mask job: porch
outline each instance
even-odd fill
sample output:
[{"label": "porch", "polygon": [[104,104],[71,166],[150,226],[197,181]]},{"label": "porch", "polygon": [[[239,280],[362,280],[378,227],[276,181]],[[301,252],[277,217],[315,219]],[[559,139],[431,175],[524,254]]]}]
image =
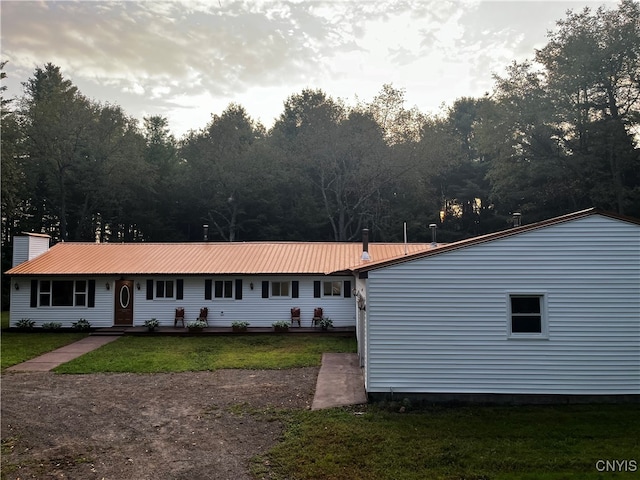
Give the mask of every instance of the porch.
[{"label": "porch", "polygon": [[307,334],[352,337],[356,334],[355,327],[334,327],[324,330],[319,327],[309,327],[297,326],[291,327],[285,332],[276,332],[273,327],[247,327],[246,331],[239,332],[233,331],[232,327],[206,327],[199,331],[193,331],[181,326],[177,327],[166,326],[156,327],[153,331],[149,331],[147,327],[143,326],[126,327],[118,326],[117,327],[97,328],[91,332],[91,335],[107,335],[116,336],[120,335],[173,336],[232,335],[265,334],[288,335]]}]

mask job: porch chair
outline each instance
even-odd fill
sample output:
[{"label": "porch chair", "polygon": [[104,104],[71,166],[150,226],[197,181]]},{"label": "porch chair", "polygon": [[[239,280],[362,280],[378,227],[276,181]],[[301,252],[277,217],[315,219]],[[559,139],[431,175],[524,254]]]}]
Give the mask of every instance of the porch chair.
[{"label": "porch chair", "polygon": [[299,307],[293,307],[295,308],[291,308],[291,322],[292,326],[296,321],[298,324],[298,326],[301,326],[301,315],[300,311],[301,311]]},{"label": "porch chair", "polygon": [[314,308],[314,312],[312,320],[312,326],[314,326],[314,327],[322,320],[323,316],[323,309],[320,307],[316,307],[318,308]]},{"label": "porch chair", "polygon": [[206,307],[204,307],[200,309],[200,313],[198,319],[196,320],[201,321],[205,322],[209,327],[208,320],[208,308]]},{"label": "porch chair", "polygon": [[185,323],[184,322],[185,315],[184,308],[180,307],[175,309],[174,328],[177,327],[178,322],[182,322],[182,326],[185,327]]}]

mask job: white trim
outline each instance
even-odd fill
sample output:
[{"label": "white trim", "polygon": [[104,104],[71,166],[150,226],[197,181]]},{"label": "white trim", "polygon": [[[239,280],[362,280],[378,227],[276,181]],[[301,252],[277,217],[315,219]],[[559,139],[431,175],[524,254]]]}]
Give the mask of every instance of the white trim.
[{"label": "white trim", "polygon": [[[526,339],[524,340],[538,339],[542,340],[549,339],[548,302],[548,292],[536,290],[532,291],[510,291],[506,292],[506,307],[507,311],[506,322],[506,331],[508,339]],[[541,333],[530,333],[512,332],[512,322],[511,299],[513,297],[538,297],[540,300]]]}]

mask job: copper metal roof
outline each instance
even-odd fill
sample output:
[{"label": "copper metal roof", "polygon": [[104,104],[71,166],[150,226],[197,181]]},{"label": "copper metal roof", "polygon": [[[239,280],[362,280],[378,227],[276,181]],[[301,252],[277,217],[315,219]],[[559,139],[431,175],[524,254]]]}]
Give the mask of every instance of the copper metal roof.
[{"label": "copper metal roof", "polygon": [[[56,244],[45,253],[5,272],[10,275],[100,275],[169,274],[176,275],[307,274],[329,274],[353,269],[366,263],[361,261],[362,243],[281,242],[277,243],[256,242],[238,243],[102,243],[80,243],[68,242]],[[431,249],[430,244],[370,243],[368,250],[372,261],[393,259]]]}]

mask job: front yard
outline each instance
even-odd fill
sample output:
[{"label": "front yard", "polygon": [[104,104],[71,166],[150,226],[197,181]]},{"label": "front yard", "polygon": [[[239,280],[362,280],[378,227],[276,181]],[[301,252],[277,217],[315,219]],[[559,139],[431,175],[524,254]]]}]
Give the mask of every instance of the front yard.
[{"label": "front yard", "polygon": [[[419,410],[400,398],[394,403],[309,411],[322,352],[355,352],[355,340],[338,337],[243,335],[219,337],[125,337],[59,367],[54,374],[3,374],[2,437],[2,478],[48,478],[53,475],[75,478],[128,478],[155,473],[158,478],[191,478],[350,479],[475,479],[581,479],[638,478],[640,455],[640,405],[608,405],[502,406],[432,407]],[[29,333],[2,332],[2,368],[69,342],[85,334]],[[600,471],[616,465],[618,471]]]}]

